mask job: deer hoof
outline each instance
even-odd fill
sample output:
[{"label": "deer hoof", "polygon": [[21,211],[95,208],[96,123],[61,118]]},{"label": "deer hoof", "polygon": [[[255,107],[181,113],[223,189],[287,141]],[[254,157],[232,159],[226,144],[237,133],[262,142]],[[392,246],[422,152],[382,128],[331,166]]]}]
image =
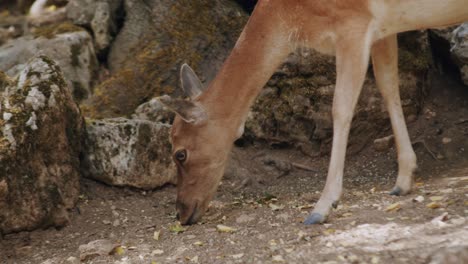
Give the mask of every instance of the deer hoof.
[{"label": "deer hoof", "polygon": [[398,196],[403,195],[402,189],[401,188],[396,186],[396,187],[393,188],[392,191],[391,190],[389,194],[391,195]]},{"label": "deer hoof", "polygon": [[326,219],[322,214],[316,213],[311,213],[304,222],[305,225],[310,225],[323,223]]}]

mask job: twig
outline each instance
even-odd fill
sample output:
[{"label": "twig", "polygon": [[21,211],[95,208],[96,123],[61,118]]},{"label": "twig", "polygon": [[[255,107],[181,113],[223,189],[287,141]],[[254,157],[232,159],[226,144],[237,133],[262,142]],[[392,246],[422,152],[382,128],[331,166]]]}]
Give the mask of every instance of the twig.
[{"label": "twig", "polygon": [[298,169],[299,169],[311,172],[318,172],[318,171],[308,166],[301,164],[293,162],[292,165],[294,167]]},{"label": "twig", "polygon": [[460,119],[459,121],[455,122],[455,125],[460,125],[466,123],[468,123],[468,118],[466,119]]},{"label": "twig", "polygon": [[426,140],[420,139],[418,140],[417,140],[413,142],[412,141],[412,145],[416,145],[417,143],[421,143],[426,150],[431,156],[434,160],[438,160],[438,159],[434,152],[431,151],[427,145],[425,141]]}]

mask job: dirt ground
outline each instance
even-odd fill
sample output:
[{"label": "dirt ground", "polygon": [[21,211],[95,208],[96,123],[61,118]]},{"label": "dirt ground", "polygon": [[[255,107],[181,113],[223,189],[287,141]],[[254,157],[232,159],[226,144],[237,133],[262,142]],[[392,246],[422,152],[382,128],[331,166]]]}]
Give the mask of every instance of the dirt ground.
[{"label": "dirt ground", "polygon": [[[452,248],[451,257],[468,253],[468,246],[468,94],[468,90],[451,81],[438,77],[434,85],[445,89],[432,89],[422,114],[408,125],[418,159],[419,169],[414,190],[410,195],[399,197],[387,195],[395,181],[397,170],[394,146],[385,152],[375,152],[371,142],[360,154],[348,155],[345,173],[344,194],[338,208],[333,211],[327,224],[305,227],[302,222],[318,199],[325,180],[329,157],[310,158],[295,150],[276,148],[259,143],[234,150],[231,164],[208,213],[200,224],[188,227],[183,232],[175,226],[175,186],[168,186],[152,192],[106,186],[89,180],[83,180],[80,200],[72,215],[71,224],[59,230],[51,229],[7,235],[0,240],[0,263],[79,263],[79,246],[96,240],[107,239],[118,246],[111,255],[92,257],[83,263],[357,263],[426,263],[432,258],[442,257],[441,263],[448,263],[444,256],[445,248]],[[272,159],[286,164],[286,171],[270,165]],[[233,228],[232,232],[220,232],[216,227],[221,224]],[[287,162],[305,165],[314,171],[299,169]],[[381,137],[391,135],[391,130],[381,132]]]}]

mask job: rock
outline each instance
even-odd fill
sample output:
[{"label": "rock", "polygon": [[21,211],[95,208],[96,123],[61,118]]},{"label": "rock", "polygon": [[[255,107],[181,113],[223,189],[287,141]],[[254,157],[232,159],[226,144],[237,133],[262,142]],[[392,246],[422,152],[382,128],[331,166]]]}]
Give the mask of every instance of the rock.
[{"label": "rock", "polygon": [[66,8],[67,12],[67,18],[71,20],[75,24],[92,29],[95,40],[97,52],[102,51],[109,47],[110,44],[117,32],[118,27],[117,26],[119,18],[123,16],[122,11],[122,6],[123,0],[102,0],[98,1],[92,0],[70,0]]},{"label": "rock", "polygon": [[[257,99],[247,120],[245,136],[265,140],[273,144],[289,145],[298,147],[305,153],[311,155],[318,155],[329,151],[333,129],[331,112],[336,74],[334,58],[308,49],[301,49],[291,55],[275,73]],[[429,83],[426,79],[431,63],[431,55],[426,32],[403,33],[399,38],[400,47],[399,52],[400,80],[400,88],[403,107],[406,115],[416,115],[421,108],[425,86]],[[364,85],[352,125],[349,147],[351,152],[357,152],[381,132],[390,129],[390,121],[373,77],[369,76]]]},{"label": "rock", "polygon": [[80,264],[80,260],[79,262],[78,258],[72,256],[66,259],[66,263],[73,264]]},{"label": "rock", "polygon": [[221,0],[217,1],[207,0],[192,1],[188,0],[124,0],[124,7],[126,15],[124,25],[111,46],[108,61],[109,67],[113,77],[96,87],[96,96],[89,104],[87,115],[95,118],[113,117],[132,114],[139,105],[155,96],[164,94],[181,95],[180,90],[175,88],[179,85],[179,69],[182,63],[189,63],[201,77],[204,82],[212,79],[234,45],[247,19],[247,15],[237,4],[230,0]]},{"label": "rock", "polygon": [[374,149],[382,152],[387,151],[393,146],[394,142],[394,137],[395,136],[392,135],[374,140]]},{"label": "rock", "polygon": [[431,30],[433,44],[436,55],[439,59],[442,66],[451,70],[455,69],[459,72],[462,82],[466,85],[468,85],[468,22],[466,22],[457,27],[451,27],[439,30]]},{"label": "rock", "polygon": [[152,189],[175,181],[174,167],[171,157],[171,146],[169,140],[170,125],[141,120],[133,120],[122,118],[116,118],[114,119],[109,119],[89,121],[87,127],[87,134],[85,160],[83,167],[83,172],[86,177],[92,178],[112,185],[121,186],[130,186],[145,189]]},{"label": "rock", "polygon": [[132,115],[132,119],[136,119],[147,120],[154,122],[168,123],[172,123],[174,117],[174,113],[163,106],[157,99],[154,98],[149,101],[141,105],[136,109],[134,114]]},{"label": "rock", "polygon": [[44,56],[39,56],[27,62],[15,80],[6,83],[1,96],[0,113],[0,206],[0,233],[8,233],[50,226],[64,226],[68,221],[68,215],[67,210],[73,208],[79,194],[79,156],[81,152],[84,129],[84,123],[79,110],[70,93],[65,82],[60,69],[56,63]]},{"label": "rock", "polygon": [[33,56],[40,54],[47,56],[56,61],[61,70],[69,88],[72,92],[75,99],[79,101],[88,97],[91,92],[91,88],[97,65],[97,60],[94,51],[92,37],[82,28],[66,23],[62,24],[42,27],[36,29],[33,36],[26,36],[11,40],[0,47],[0,71],[5,71],[8,75],[13,76],[22,71],[25,67],[27,61]]},{"label": "rock", "polygon": [[98,240],[92,241],[87,244],[81,245],[79,246],[80,258],[81,261],[87,261],[98,256],[105,256],[111,254],[119,245],[113,243],[109,240],[108,240],[102,239],[104,240]]},{"label": "rock", "polygon": [[431,264],[449,264],[468,263],[468,247],[466,246],[457,246],[453,247],[447,248],[442,248],[437,251],[431,256],[430,257],[428,263]]}]

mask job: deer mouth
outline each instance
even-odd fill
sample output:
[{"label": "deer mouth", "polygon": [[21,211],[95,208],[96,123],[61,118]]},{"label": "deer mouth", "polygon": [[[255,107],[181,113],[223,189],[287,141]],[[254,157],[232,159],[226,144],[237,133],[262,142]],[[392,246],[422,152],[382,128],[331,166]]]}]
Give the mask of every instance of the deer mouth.
[{"label": "deer mouth", "polygon": [[[190,225],[195,224],[198,220],[198,215],[199,217],[198,210],[198,203],[194,203],[196,204],[191,208],[185,208],[189,210],[191,209],[191,213],[190,210],[188,213],[185,209],[185,212],[180,212],[177,214],[177,218],[178,218],[182,225]],[[184,215],[188,215],[188,217],[184,217]]]}]

